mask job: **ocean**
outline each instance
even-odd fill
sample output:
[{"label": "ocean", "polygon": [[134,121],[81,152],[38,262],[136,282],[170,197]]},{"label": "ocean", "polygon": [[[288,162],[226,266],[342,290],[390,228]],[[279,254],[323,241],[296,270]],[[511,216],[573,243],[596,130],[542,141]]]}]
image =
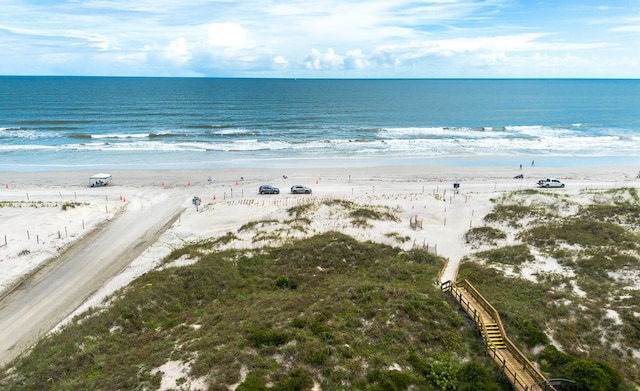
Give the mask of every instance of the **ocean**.
[{"label": "ocean", "polygon": [[533,160],[540,166],[640,164],[640,80],[562,79],[426,79],[361,80],[83,77],[22,77],[0,76],[0,171],[43,171],[89,169],[102,171],[121,169],[190,168],[445,165],[465,166],[486,165],[498,166],[526,164]]}]

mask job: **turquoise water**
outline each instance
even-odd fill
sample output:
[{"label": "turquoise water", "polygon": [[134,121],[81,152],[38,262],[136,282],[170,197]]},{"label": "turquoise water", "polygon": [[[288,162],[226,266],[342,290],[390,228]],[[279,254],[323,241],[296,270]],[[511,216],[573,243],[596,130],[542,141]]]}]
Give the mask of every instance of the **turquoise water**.
[{"label": "turquoise water", "polygon": [[60,77],[0,77],[0,171],[19,171],[86,169],[258,167],[398,165],[513,165],[536,159],[538,165],[605,164],[640,164],[640,80],[330,80]]}]

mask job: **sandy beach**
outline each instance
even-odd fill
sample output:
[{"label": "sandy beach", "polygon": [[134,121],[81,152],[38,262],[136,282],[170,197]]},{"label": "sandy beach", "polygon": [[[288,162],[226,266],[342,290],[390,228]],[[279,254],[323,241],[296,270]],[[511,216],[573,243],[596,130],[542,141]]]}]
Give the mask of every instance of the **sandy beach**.
[{"label": "sandy beach", "polygon": [[[566,183],[566,188],[549,190],[577,196],[581,190],[621,187],[640,187],[639,166],[621,166],[527,167],[399,167],[254,169],[243,168],[206,170],[133,170],[109,171],[113,176],[113,186],[89,188],[89,177],[96,172],[80,171],[48,172],[1,172],[0,178],[0,310],[40,271],[55,265],[59,256],[83,241],[100,242],[112,255],[97,261],[104,263],[114,262],[123,253],[130,253],[132,259],[96,277],[91,274],[91,286],[76,294],[72,304],[51,303],[53,311],[42,324],[35,325],[36,333],[27,336],[20,343],[8,341],[1,354],[4,363],[28,347],[36,338],[80,311],[101,304],[105,297],[157,266],[165,255],[186,243],[234,232],[238,238],[228,246],[243,248],[258,248],[265,245],[276,245],[287,240],[332,230],[341,231],[357,239],[385,243],[404,249],[422,246],[450,260],[442,278],[443,282],[455,278],[458,263],[471,249],[466,246],[463,237],[468,228],[482,224],[482,219],[493,207],[492,200],[504,192],[536,188],[537,180],[547,177],[559,178]],[[318,210],[307,233],[283,231],[277,238],[258,240],[249,233],[237,232],[240,227],[250,222],[289,218],[287,209],[303,203],[326,199],[341,199],[360,204],[392,209],[401,221],[377,221],[369,228],[356,228],[346,218],[329,210]],[[55,282],[72,293],[86,271],[80,271],[67,281]],[[280,187],[281,194],[259,195],[258,188],[262,183]],[[289,187],[299,184],[313,188],[313,194],[289,194]],[[421,227],[411,227],[411,219],[419,220]],[[200,205],[193,204],[194,196],[200,200]],[[115,229],[116,220],[123,224]]]}]

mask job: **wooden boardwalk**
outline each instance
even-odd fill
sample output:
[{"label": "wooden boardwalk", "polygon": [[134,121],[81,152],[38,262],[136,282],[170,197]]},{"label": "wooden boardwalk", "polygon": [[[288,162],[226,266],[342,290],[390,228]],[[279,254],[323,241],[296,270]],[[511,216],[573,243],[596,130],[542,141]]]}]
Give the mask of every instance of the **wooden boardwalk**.
[{"label": "wooden boardwalk", "polygon": [[448,281],[442,284],[442,289],[450,292],[455,299],[469,316],[474,320],[486,344],[488,353],[502,369],[505,375],[517,391],[557,391],[554,387],[537,368],[507,337],[498,312],[490,304],[475,288],[467,279],[459,283]]}]

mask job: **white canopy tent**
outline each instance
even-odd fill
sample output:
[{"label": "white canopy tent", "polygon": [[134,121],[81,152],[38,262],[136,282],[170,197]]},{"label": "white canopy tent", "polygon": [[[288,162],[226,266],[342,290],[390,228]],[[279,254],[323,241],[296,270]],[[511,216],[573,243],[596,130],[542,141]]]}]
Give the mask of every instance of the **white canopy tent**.
[{"label": "white canopy tent", "polygon": [[105,173],[99,173],[90,177],[90,186],[93,187],[98,187],[110,185],[112,184],[112,178],[111,174]]}]

